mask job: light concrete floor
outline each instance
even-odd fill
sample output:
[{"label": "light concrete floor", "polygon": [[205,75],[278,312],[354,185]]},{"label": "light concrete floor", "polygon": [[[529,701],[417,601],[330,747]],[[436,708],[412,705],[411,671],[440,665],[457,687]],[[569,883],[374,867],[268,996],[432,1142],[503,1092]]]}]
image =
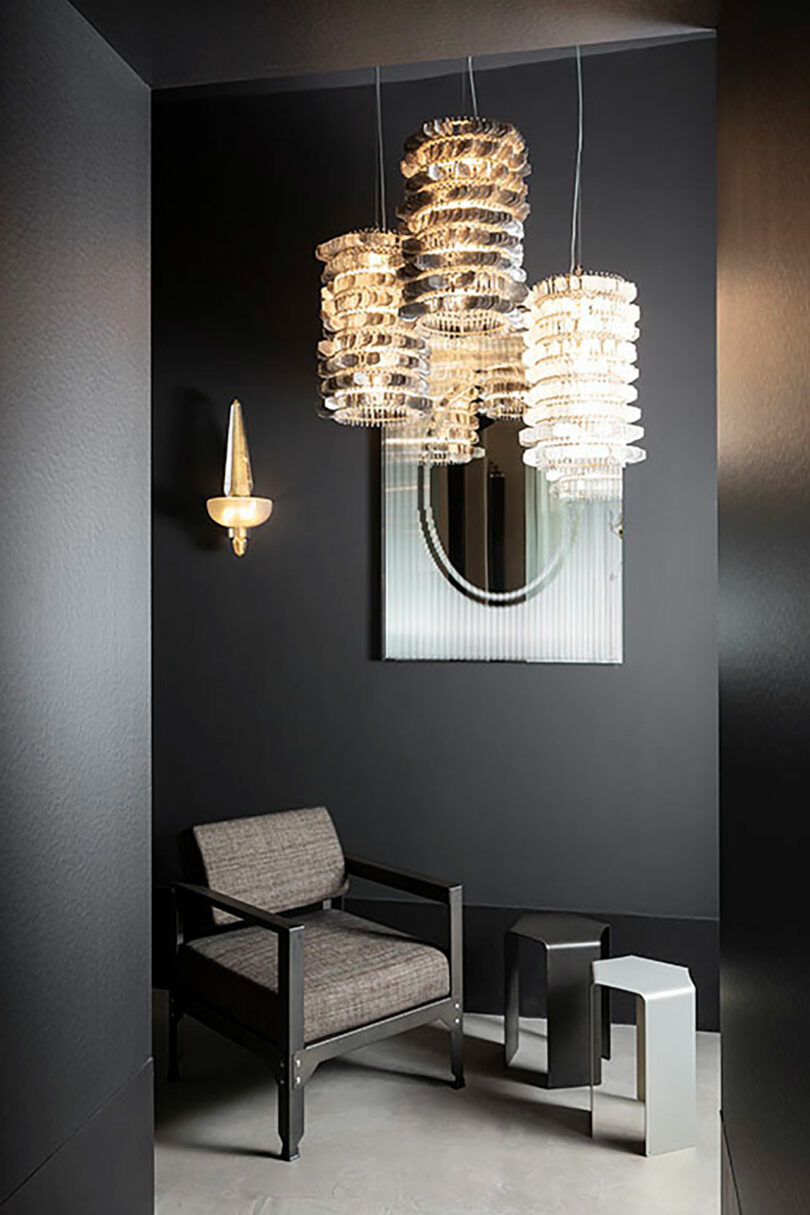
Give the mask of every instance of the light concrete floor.
[{"label": "light concrete floor", "polygon": [[[466,1016],[466,1090],[450,1089],[446,1032],[440,1026],[420,1029],[321,1065],[306,1087],[306,1129],[300,1161],[288,1165],[276,1158],[275,1087],[267,1064],[187,1018],[183,1025],[183,1080],[175,1085],[165,1084],[164,1033],[158,1032],[156,1144],[157,1215],[593,1215],[715,1215],[719,1210],[719,1036],[698,1034],[699,1141],[696,1149],[646,1159],[629,1133],[642,1134],[643,1108],[632,1099],[635,1070],[635,1029],[614,1027],[614,1058],[605,1066],[605,1081],[597,1109],[600,1140],[588,1137],[589,1090],[546,1091],[535,1069],[545,1069],[544,1022],[523,1020],[520,1051],[509,1074],[502,1067],[502,1022],[496,1017]],[[156,1021],[161,1032],[166,1011],[161,1000]]]}]

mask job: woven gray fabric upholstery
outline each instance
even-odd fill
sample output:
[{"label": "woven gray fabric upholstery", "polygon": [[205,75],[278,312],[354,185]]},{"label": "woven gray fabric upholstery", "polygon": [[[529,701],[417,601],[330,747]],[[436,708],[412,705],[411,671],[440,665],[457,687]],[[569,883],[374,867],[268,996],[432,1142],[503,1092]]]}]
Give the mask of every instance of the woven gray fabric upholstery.
[{"label": "woven gray fabric upholstery", "polygon": [[[334,909],[295,918],[304,925],[304,1035],[306,1043],[378,1020],[411,1007],[450,995],[449,965],[444,953],[389,929]],[[199,939],[181,948],[179,958],[181,987],[265,1037],[274,1038],[279,1035],[277,936],[268,930],[251,926]]]},{"label": "woven gray fabric upholstery", "polygon": [[[282,912],[316,903],[339,894],[345,887],[345,860],[329,811],[320,807],[287,811],[195,826],[193,832],[204,865],[208,887],[272,912]],[[215,909],[213,918],[217,924],[233,922],[235,917]]]}]

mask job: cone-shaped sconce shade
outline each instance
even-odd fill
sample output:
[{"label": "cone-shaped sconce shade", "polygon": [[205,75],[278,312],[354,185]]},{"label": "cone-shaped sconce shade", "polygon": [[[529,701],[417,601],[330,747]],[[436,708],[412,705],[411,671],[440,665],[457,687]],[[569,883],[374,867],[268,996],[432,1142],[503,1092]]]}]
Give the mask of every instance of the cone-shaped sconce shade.
[{"label": "cone-shaped sconce shade", "polygon": [[268,520],[274,504],[270,499],[252,496],[253,483],[248,445],[244,425],[241,403],[236,399],[231,403],[229,423],[223,491],[224,496],[207,499],[207,509],[210,516],[215,522],[228,529],[234,552],[238,557],[244,555],[249,537],[249,530]]},{"label": "cone-shaped sconce shade", "polygon": [[234,400],[230,408],[229,426],[227,442],[225,471],[223,488],[226,496],[250,496],[253,488],[253,479],[241,405],[238,400]]}]

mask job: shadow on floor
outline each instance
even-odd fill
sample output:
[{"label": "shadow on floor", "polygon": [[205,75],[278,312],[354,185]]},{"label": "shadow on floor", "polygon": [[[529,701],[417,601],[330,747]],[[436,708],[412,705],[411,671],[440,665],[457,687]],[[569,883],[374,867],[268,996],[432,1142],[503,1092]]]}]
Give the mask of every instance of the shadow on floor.
[{"label": "shadow on floor", "polygon": [[[166,1078],[166,1002],[157,999],[155,1013],[155,1130],[157,1141],[194,1150],[251,1156],[277,1157],[277,1151],[211,1142],[207,1135],[189,1135],[189,1127],[235,1103],[268,1093],[268,1130],[275,1130],[275,1084],[271,1068],[265,1061],[187,1017],[181,1025],[181,1080],[170,1083]],[[582,1108],[536,1100],[533,1092],[545,1086],[545,1074],[520,1067],[504,1069],[502,1044],[471,1034],[465,1037],[466,1088],[452,1098],[464,1102],[466,1116],[497,1125],[502,1133],[508,1133],[511,1121],[525,1129],[528,1122],[560,1136],[589,1136],[590,1126],[587,1090],[582,1090]],[[426,1026],[386,1041],[382,1049],[369,1048],[322,1063],[309,1083],[351,1078],[353,1092],[361,1099],[358,1087],[391,1076],[409,1085],[450,1089],[448,1033],[442,1026]]]}]

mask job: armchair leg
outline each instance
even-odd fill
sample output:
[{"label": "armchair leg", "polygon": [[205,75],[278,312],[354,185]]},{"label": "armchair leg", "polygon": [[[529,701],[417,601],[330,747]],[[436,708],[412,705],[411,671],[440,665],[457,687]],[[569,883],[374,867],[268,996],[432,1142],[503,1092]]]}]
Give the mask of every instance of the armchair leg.
[{"label": "armchair leg", "polygon": [[182,1017],[182,1011],[174,994],[172,993],[169,1000],[169,1020],[168,1031],[169,1035],[168,1046],[168,1072],[167,1077],[170,1082],[174,1082],[180,1080],[179,1065],[179,1048],[178,1037],[179,1023]]},{"label": "armchair leg", "polygon": [[304,1086],[300,1076],[296,1077],[292,1059],[279,1079],[278,1090],[278,1130],[282,1145],[281,1158],[286,1161],[293,1161],[299,1158],[299,1145],[304,1133]]},{"label": "armchair leg", "polygon": [[451,1068],[453,1075],[453,1087],[458,1090],[465,1086],[463,1062],[463,1011],[459,1000],[456,1005],[451,1026]]}]

